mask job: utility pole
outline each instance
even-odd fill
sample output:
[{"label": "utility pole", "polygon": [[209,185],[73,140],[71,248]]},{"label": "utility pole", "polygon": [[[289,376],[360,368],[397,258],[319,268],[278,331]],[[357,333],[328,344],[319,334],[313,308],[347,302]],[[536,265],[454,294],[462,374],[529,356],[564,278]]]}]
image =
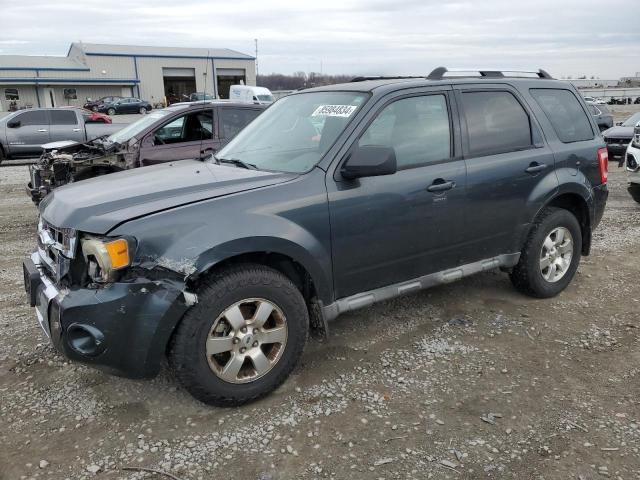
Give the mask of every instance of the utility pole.
[{"label": "utility pole", "polygon": [[258,38],[254,39],[255,45],[255,61],[256,75],[256,79],[257,81],[258,71]]}]

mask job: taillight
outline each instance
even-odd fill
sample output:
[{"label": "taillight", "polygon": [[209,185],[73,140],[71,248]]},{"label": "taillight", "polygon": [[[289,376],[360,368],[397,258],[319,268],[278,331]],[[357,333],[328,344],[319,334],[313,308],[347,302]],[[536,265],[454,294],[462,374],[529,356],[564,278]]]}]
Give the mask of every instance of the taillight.
[{"label": "taillight", "polygon": [[607,183],[608,173],[608,152],[607,148],[600,148],[597,153],[599,166],[600,175],[601,183],[603,184]]}]

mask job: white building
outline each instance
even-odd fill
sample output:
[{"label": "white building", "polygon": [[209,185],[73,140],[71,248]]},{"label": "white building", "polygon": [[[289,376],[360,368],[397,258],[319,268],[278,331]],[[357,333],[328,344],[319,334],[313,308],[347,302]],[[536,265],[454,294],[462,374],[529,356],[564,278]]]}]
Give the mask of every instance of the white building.
[{"label": "white building", "polygon": [[137,97],[155,104],[162,103],[168,95],[181,96],[196,92],[205,92],[220,98],[228,98],[230,85],[237,84],[255,85],[255,57],[227,49],[161,47],[72,43],[66,57],[13,55],[0,55],[0,110],[8,110],[10,101],[16,101],[18,107],[45,107],[84,104],[87,98],[95,99],[112,95]]}]

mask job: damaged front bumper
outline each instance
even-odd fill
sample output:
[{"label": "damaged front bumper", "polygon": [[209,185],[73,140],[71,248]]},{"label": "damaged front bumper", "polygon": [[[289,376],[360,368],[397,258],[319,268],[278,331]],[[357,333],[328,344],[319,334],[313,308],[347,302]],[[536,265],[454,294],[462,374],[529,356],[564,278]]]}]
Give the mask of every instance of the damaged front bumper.
[{"label": "damaged front bumper", "polygon": [[59,289],[46,275],[38,252],[23,261],[25,289],[42,328],[56,349],[69,359],[93,365],[111,373],[132,378],[151,377],[158,373],[168,342],[175,327],[186,311],[196,300],[194,294],[185,291],[185,284],[174,280],[153,280],[142,278],[129,282],[115,282],[100,288],[81,288]]}]

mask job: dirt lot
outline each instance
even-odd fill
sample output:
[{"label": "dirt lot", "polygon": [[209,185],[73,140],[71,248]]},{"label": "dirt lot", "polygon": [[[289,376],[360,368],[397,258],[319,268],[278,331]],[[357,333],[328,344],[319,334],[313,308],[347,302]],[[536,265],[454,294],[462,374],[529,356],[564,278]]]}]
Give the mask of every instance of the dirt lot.
[{"label": "dirt lot", "polygon": [[590,257],[584,258],[575,280],[565,293],[552,300],[533,300],[514,292],[505,273],[488,273],[343,316],[333,323],[328,343],[310,342],[299,368],[279,390],[262,401],[237,409],[210,408],[195,401],[165,372],[153,381],[135,381],[117,378],[77,364],[68,363],[47,345],[23,293],[21,259],[32,250],[36,211],[23,192],[26,166],[0,167],[0,240],[4,254],[0,267],[0,479],[161,479],[167,476],[123,470],[127,467],[147,467],[170,472],[180,479],[409,479],[472,479],[481,478],[550,479],[640,479],[640,326],[638,286],[640,275],[640,209],[626,193],[623,172],[611,164],[611,196]]}]

